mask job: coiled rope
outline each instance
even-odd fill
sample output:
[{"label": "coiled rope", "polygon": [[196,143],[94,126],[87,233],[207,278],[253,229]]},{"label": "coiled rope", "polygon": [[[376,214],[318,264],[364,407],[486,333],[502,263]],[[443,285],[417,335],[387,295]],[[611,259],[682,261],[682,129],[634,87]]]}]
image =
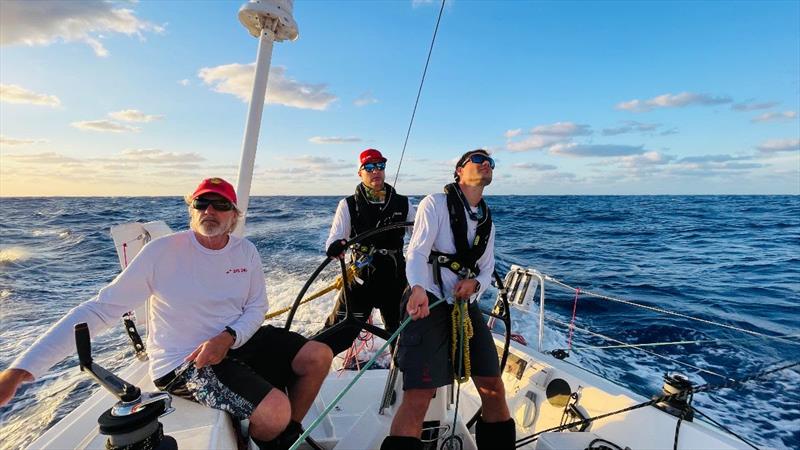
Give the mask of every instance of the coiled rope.
[{"label": "coiled rope", "polygon": [[460,385],[470,380],[471,373],[470,350],[469,342],[474,333],[472,323],[467,310],[469,303],[459,300],[455,302],[451,315],[452,330],[451,349],[451,358],[453,362],[458,362],[458,369],[455,375],[455,379]]}]

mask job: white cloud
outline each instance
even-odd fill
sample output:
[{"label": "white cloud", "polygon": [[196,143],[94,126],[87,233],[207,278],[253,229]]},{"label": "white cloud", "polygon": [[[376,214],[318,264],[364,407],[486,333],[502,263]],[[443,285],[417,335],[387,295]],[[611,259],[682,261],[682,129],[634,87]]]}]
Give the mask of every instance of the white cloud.
[{"label": "white cloud", "polygon": [[536,126],[531,130],[531,134],[537,135],[558,136],[567,137],[583,135],[590,135],[592,132],[588,125],[580,124],[576,124],[572,122],[558,122],[553,124]]},{"label": "white cloud", "polygon": [[763,109],[768,109],[778,105],[778,102],[761,102],[761,103],[750,101],[745,101],[747,102],[742,102],[731,105],[731,109],[736,111],[745,112]]},{"label": "white cloud", "polygon": [[602,129],[602,135],[607,136],[612,136],[636,132],[643,133],[653,132],[654,131],[661,126],[661,124],[653,123],[643,123],[635,121],[624,121],[622,126],[611,128]]},{"label": "white cloud", "polygon": [[[296,157],[286,158],[286,160],[294,163],[300,165],[300,167],[295,167],[287,170],[296,170],[296,173],[301,173],[310,171],[317,173],[323,172],[326,173],[333,170],[348,169],[357,167],[357,163],[347,163],[342,160],[335,160],[329,157],[306,155],[301,155]],[[287,169],[283,169],[275,168],[280,172],[286,172]]]},{"label": "white cloud", "polygon": [[[327,84],[314,84],[302,83],[285,75],[285,68],[278,66],[273,66],[270,71],[266,96],[266,102],[304,109],[325,110],[338,98],[327,91]],[[198,74],[199,78],[214,91],[233,95],[245,102],[249,102],[254,78],[255,64],[239,64],[236,63],[201,69]]]},{"label": "white cloud", "polygon": [[123,110],[109,113],[108,115],[113,118],[119,120],[129,122],[150,122],[161,119],[165,116],[161,115],[148,115],[140,111],[133,109],[126,109],[128,110]]},{"label": "white cloud", "polygon": [[104,132],[112,132],[116,133],[127,132],[137,132],[141,130],[139,128],[115,122],[109,120],[101,119],[103,120],[83,121],[75,122],[71,123],[71,126],[82,130]]},{"label": "white cloud", "polygon": [[82,42],[90,46],[97,56],[106,57],[109,53],[100,41],[107,34],[116,33],[143,38],[145,32],[163,33],[163,27],[139,19],[131,9],[115,8],[113,2],[101,1],[42,1],[20,0],[1,0],[0,5],[0,45],[22,44],[31,46],[48,45],[56,41],[73,42]]},{"label": "white cloud", "polygon": [[751,122],[758,123],[769,122],[786,121],[790,121],[797,117],[797,113],[793,111],[786,111],[782,112],[770,112],[762,114],[752,119]]},{"label": "white cloud", "polygon": [[158,149],[129,149],[123,151],[120,156],[113,158],[117,160],[130,161],[147,164],[164,164],[187,163],[195,163],[205,161],[205,158],[195,152],[186,153],[168,152]]},{"label": "white cloud", "polygon": [[618,145],[611,145],[607,144],[599,145],[593,145],[570,143],[565,144],[557,144],[552,146],[549,150],[551,154],[575,157],[611,157],[635,155],[646,153],[642,146]]},{"label": "white cloud", "polygon": [[309,139],[309,142],[317,144],[332,144],[351,143],[362,142],[362,139],[357,137],[330,137],[314,136]]},{"label": "white cloud", "polygon": [[27,154],[14,154],[4,155],[9,159],[18,163],[29,164],[70,164],[79,163],[80,160],[62,155],[54,152],[43,152],[45,153]]},{"label": "white cloud", "polygon": [[371,94],[373,93],[368,91],[362,94],[352,102],[357,106],[361,107],[366,105],[378,103],[378,100]]},{"label": "white cloud", "polygon": [[539,164],[531,162],[526,162],[522,163],[516,163],[511,166],[514,168],[529,170],[545,171],[556,170],[557,168],[556,166],[544,164]]},{"label": "white cloud", "polygon": [[535,126],[528,131],[521,140],[511,141],[510,139],[523,135],[522,129],[509,129],[503,134],[509,141],[506,145],[507,150],[513,152],[520,152],[543,149],[559,143],[567,143],[571,141],[573,137],[578,136],[591,135],[592,131],[590,125],[578,124],[571,122],[557,122],[555,123]]},{"label": "white cloud", "polygon": [[58,107],[61,103],[59,98],[53,95],[42,94],[30,91],[18,85],[4,84],[0,84],[0,101],[9,103],[30,104],[54,107]]},{"label": "white cloud", "polygon": [[47,140],[39,139],[19,139],[11,138],[0,134],[0,145],[9,146],[18,146],[49,142]]},{"label": "white cloud", "polygon": [[507,145],[508,150],[512,152],[520,152],[543,149],[552,145],[563,141],[563,137],[552,136],[531,135],[520,141],[510,142]]},{"label": "white cloud", "polygon": [[768,140],[757,146],[757,149],[762,152],[769,153],[775,152],[796,151],[800,150],[800,139],[771,139],[773,140]]},{"label": "white cloud", "polygon": [[616,109],[625,110],[635,112],[646,112],[658,108],[683,107],[693,105],[713,106],[732,102],[732,98],[725,96],[714,96],[702,93],[697,93],[684,92],[677,94],[666,93],[646,100],[637,99],[621,102],[616,105]]},{"label": "white cloud", "polygon": [[619,158],[619,164],[624,167],[632,168],[636,168],[644,166],[664,165],[675,159],[675,157],[666,155],[656,151],[649,151],[641,154],[624,156]]},{"label": "white cloud", "polygon": [[190,84],[190,80],[188,79],[181,79],[183,80],[179,80],[178,83],[179,84],[183,86],[188,86]]}]

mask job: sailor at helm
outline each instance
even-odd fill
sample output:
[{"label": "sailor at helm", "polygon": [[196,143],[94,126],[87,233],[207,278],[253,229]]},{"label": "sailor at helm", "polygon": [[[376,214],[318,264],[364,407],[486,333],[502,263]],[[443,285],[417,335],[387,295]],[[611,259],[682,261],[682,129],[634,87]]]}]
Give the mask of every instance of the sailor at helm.
[{"label": "sailor at helm", "polygon": [[[462,379],[464,365],[457,365],[451,356],[451,314],[454,308],[466,308],[473,330],[473,337],[463,339],[468,342],[469,371],[482,401],[482,413],[476,425],[476,442],[479,449],[515,449],[515,425],[506,402],[504,385],[501,377],[497,352],[493,339],[476,301],[489,284],[494,270],[494,244],[495,234],[490,212],[483,198],[483,191],[492,181],[494,162],[486,150],[479,149],[467,152],[458,160],[454,171],[455,182],[445,186],[445,193],[429,195],[422,200],[416,215],[414,231],[407,250],[408,259],[407,276],[409,287],[404,296],[405,310],[412,320],[399,337],[398,364],[403,373],[404,396],[392,422],[389,436],[383,441],[382,450],[407,449],[422,449],[421,428],[431,399],[437,388],[451,383],[460,366],[463,370],[458,375]],[[428,309],[438,299],[446,299],[447,303]]]},{"label": "sailor at helm", "polygon": [[[328,257],[343,259],[347,240],[367,231],[395,223],[412,222],[415,211],[408,198],[397,193],[394,188],[385,181],[386,158],[377,149],[367,149],[360,153],[358,174],[361,180],[354,194],[341,200],[338,205],[326,244]],[[353,264],[358,267],[357,274],[364,284],[353,283],[348,294],[353,309],[352,313],[355,318],[367,322],[375,307],[380,310],[387,331],[392,333],[399,327],[400,303],[403,291],[407,285],[405,275],[405,260],[402,253],[404,242],[404,227],[380,233],[364,240],[351,248]],[[335,355],[350,347],[360,331],[359,326],[346,326],[326,332],[331,327],[344,319],[346,314],[346,305],[341,292],[322,332],[315,339],[330,346]]]},{"label": "sailor at helm", "polygon": [[[249,241],[231,235],[241,214],[236,205],[237,198],[233,186],[219,178],[210,178],[202,181],[192,195],[186,197],[190,218],[190,230],[171,234],[148,243],[124,271],[92,299],[74,308],[0,374],[0,405],[9,401],[21,383],[42,375],[52,366],[74,351],[73,326],[85,321],[94,335],[116,323],[123,314],[149,300],[148,346],[150,350],[149,373],[156,386],[171,393],[229,413],[240,419],[250,419],[249,434],[261,449],[287,449],[302,432],[300,423],[314,400],[329,369],[332,355],[328,347],[283,329],[262,325],[268,305],[264,275],[258,249]],[[291,387],[288,397],[283,391]]]}]

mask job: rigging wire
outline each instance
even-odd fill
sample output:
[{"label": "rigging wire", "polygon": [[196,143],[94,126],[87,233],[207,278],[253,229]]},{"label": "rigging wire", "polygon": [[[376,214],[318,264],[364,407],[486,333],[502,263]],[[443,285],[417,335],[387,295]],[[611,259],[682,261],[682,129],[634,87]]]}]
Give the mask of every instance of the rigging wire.
[{"label": "rigging wire", "polygon": [[435,42],[438,30],[446,0],[442,0],[435,28],[427,57],[418,91],[405,138],[399,162],[393,183],[395,187],[398,179],[400,170],[414,120],[428,68]]},{"label": "rigging wire", "polygon": [[[588,296],[641,308],[659,313],[678,317],[728,329],[747,334],[764,338],[776,340],[786,343],[797,345],[798,342],[785,340],[782,336],[774,335],[770,335],[718,322],[660,308],[600,294],[594,292],[580,289],[581,294]],[[578,289],[550,276],[545,274],[541,274],[544,279],[569,290],[574,291]]]},{"label": "rigging wire", "polygon": [[[641,351],[650,354],[659,358],[665,359],[675,363],[681,365],[728,380],[734,380],[731,378],[726,376],[676,359],[671,357],[647,350],[640,348],[637,349]],[[575,326],[575,329],[597,337],[603,338],[620,344],[624,344],[624,342],[615,339],[592,331],[587,329]],[[546,318],[546,320],[563,326],[570,326],[566,323],[552,318]]]},{"label": "rigging wire", "polygon": [[[584,346],[573,347],[571,348],[577,351],[594,350],[605,350],[627,348],[655,347],[675,345],[686,345],[710,343],[740,342],[762,337],[758,336],[749,336],[749,337],[725,339],[710,339],[690,340],[646,343],[626,343],[618,345],[596,346]],[[776,338],[796,338],[800,337],[800,334],[786,334],[788,335],[773,336]]]}]

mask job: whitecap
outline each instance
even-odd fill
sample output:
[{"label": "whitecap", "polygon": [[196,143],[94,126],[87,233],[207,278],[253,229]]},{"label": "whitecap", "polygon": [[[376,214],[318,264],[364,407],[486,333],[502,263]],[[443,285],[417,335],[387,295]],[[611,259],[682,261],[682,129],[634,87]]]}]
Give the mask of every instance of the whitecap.
[{"label": "whitecap", "polygon": [[5,264],[23,261],[27,259],[31,256],[31,252],[23,247],[9,247],[0,249],[0,264]]}]

